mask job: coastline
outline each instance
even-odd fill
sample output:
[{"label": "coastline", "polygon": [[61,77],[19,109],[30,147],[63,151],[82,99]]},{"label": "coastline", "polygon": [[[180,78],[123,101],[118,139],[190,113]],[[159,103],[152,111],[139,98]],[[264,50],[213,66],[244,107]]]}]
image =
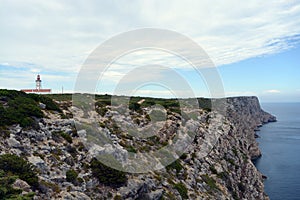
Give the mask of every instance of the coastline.
[{"label": "coastline", "polygon": [[[109,106],[103,107],[106,113],[94,113],[89,120],[101,119],[102,125],[100,130],[110,135],[117,144],[117,149],[112,149],[109,145],[88,149],[79,144],[87,135],[90,130],[84,126],[80,129],[74,127],[73,119],[66,116],[71,116],[73,107],[69,100],[57,101],[64,115],[41,108],[45,116],[40,119],[35,119],[39,129],[29,128],[23,128],[18,125],[14,125],[9,128],[10,135],[0,141],[0,149],[1,153],[22,155],[39,170],[38,178],[45,184],[49,185],[53,184],[57,185],[57,191],[44,185],[42,191],[37,191],[36,196],[43,199],[60,198],[66,198],[75,194],[83,199],[98,198],[110,198],[134,199],[138,198],[159,199],[163,197],[167,199],[259,199],[268,200],[268,196],[264,193],[263,176],[250,160],[262,154],[255,138],[255,129],[263,124],[277,120],[274,116],[262,110],[257,97],[233,97],[225,99],[226,115],[222,116],[216,112],[205,109],[200,109],[201,115],[199,119],[189,121],[189,128],[197,133],[194,140],[183,156],[167,167],[147,174],[123,174],[127,181],[117,187],[102,182],[93,175],[88,167],[90,162],[99,153],[109,152],[119,158],[126,158],[128,147],[132,151],[138,152],[143,150],[145,141],[155,147],[160,147],[165,141],[161,142],[157,140],[133,138],[128,136],[115,126],[112,116],[114,111]],[[167,125],[158,133],[162,139],[175,135],[182,118],[178,113],[169,112]],[[66,178],[66,171],[75,168],[82,183],[70,183]],[[213,147],[205,157],[201,153],[204,146]],[[144,115],[134,112],[136,118],[141,122],[147,120]],[[128,120],[126,116],[116,113],[121,117],[117,119]],[[81,108],[76,108],[79,114],[73,117],[80,117]],[[70,191],[70,186],[76,189]]]}]

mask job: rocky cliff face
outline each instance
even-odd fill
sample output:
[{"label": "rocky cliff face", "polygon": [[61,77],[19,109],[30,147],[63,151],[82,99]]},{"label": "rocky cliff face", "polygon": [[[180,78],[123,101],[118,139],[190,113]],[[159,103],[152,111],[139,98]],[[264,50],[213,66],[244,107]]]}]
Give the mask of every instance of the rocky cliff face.
[{"label": "rocky cliff face", "polygon": [[[0,149],[1,154],[15,154],[23,157],[36,167],[40,185],[38,189],[28,189],[28,184],[23,182],[27,189],[22,188],[24,193],[32,191],[36,193],[34,199],[269,199],[264,192],[262,175],[258,172],[251,160],[262,155],[255,140],[255,129],[265,123],[275,121],[275,117],[261,110],[257,97],[235,97],[226,99],[226,116],[221,115],[213,111],[199,109],[200,117],[185,123],[190,123],[190,128],[195,131],[196,135],[192,143],[180,158],[167,167],[160,170],[146,173],[136,174],[123,173],[115,176],[126,178],[118,181],[117,184],[110,184],[110,180],[115,181],[117,177],[113,177],[104,173],[99,177],[99,171],[94,171],[92,162],[96,152],[103,151],[108,152],[109,147],[102,149],[88,148],[84,146],[82,141],[87,137],[88,130],[83,127],[78,131],[74,125],[74,120],[66,117],[76,110],[76,117],[80,117],[80,108],[75,108],[67,101],[58,102],[63,110],[65,115],[50,111],[43,110],[45,117],[37,120],[39,128],[22,128],[18,125],[12,125],[8,127],[9,134],[1,134]],[[158,139],[153,138],[140,140],[138,138],[130,137],[115,126],[110,105],[99,106],[101,111],[93,114],[91,118],[99,120],[101,130],[108,134],[122,152],[139,152],[152,150],[165,144],[169,137],[176,135],[176,131],[181,125],[182,116],[173,112],[167,112],[167,124],[160,130]],[[135,118],[141,126],[147,123],[147,117],[139,112],[134,112]],[[211,151],[204,153],[203,148],[207,148]],[[109,171],[112,175],[114,175],[115,171]]]}]

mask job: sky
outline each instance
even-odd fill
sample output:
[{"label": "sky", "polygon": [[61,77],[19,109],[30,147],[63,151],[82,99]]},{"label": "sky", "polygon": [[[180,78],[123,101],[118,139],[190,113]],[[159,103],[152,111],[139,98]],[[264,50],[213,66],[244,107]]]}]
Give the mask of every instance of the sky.
[{"label": "sky", "polygon": [[[125,32],[143,28],[167,29],[181,34],[189,38],[199,45],[207,54],[214,64],[222,82],[225,96],[233,96],[256,95],[263,102],[300,102],[300,3],[294,0],[258,1],[251,1],[243,2],[235,0],[221,1],[207,0],[201,1],[159,0],[155,1],[137,0],[128,1],[122,0],[93,1],[59,0],[42,1],[34,0],[0,0],[0,88],[15,89],[34,88],[36,75],[41,74],[43,88],[51,88],[54,93],[60,93],[63,86],[64,92],[73,92],[75,87],[78,74],[91,53],[100,45],[114,36]],[[152,49],[132,52],[122,56],[109,67],[96,87],[95,92],[100,93],[114,93],[116,88],[132,69],[146,65],[162,65],[174,70],[187,82],[196,96],[211,96],[209,87],[204,77],[199,76],[191,66],[183,60],[165,51]],[[156,96],[163,97],[175,97],[173,92],[160,86],[147,84],[135,91],[134,95]],[[172,81],[169,70],[149,71],[138,77],[143,80],[151,79]]]}]

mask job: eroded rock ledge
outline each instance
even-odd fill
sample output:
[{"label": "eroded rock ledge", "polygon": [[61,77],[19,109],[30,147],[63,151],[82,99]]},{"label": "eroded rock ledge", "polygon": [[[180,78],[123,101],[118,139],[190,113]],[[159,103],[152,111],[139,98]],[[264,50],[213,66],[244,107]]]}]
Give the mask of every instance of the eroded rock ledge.
[{"label": "eroded rock ledge", "polygon": [[[269,199],[264,192],[263,179],[251,161],[261,155],[258,145],[255,139],[255,129],[265,123],[276,121],[275,117],[263,111],[256,97],[235,97],[226,99],[226,116],[220,116],[212,111],[200,109],[201,116],[191,123],[196,132],[196,136],[193,142],[182,156],[170,166],[161,170],[143,174],[126,174],[127,181],[122,185],[115,186],[103,183],[93,175],[90,165],[95,151],[82,146],[82,140],[89,130],[85,129],[76,130],[72,119],[63,119],[59,113],[44,111],[46,118],[38,120],[39,129],[24,129],[17,125],[9,126],[10,136],[0,140],[0,154],[16,154],[24,157],[30,162],[37,167],[40,187],[35,193],[34,199]],[[176,130],[180,125],[181,116],[175,113],[168,113],[168,125],[159,132],[161,141],[144,139],[130,138],[115,126],[109,106],[102,106],[100,114],[93,114],[93,118],[99,120],[101,130],[108,134],[114,142],[122,148],[136,152],[147,150],[143,143],[157,147],[165,143],[172,134],[176,134]],[[200,152],[210,126],[214,126],[213,133],[219,135],[215,143],[206,144],[214,147],[205,157]],[[70,115],[72,109],[80,110],[80,108],[72,108],[69,101],[58,102],[66,115]],[[66,173],[73,169],[78,175],[75,181],[67,180]],[[140,124],[147,123],[146,117],[135,112],[136,118]],[[26,182],[22,185],[29,186]],[[135,143],[129,143],[133,139]]]}]

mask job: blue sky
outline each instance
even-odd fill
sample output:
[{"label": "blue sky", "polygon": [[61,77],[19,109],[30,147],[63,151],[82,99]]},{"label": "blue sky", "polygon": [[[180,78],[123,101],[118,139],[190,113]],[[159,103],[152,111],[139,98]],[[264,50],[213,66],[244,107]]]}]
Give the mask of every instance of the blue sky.
[{"label": "blue sky", "polygon": [[[300,70],[299,66],[300,44],[300,4],[295,1],[259,1],[243,2],[231,0],[227,1],[165,1],[76,1],[60,0],[46,1],[30,0],[26,1],[16,0],[2,0],[0,8],[0,88],[18,89],[27,88],[33,88],[36,75],[40,72],[43,82],[43,88],[52,88],[53,92],[60,92],[63,85],[65,92],[73,92],[77,75],[82,65],[92,51],[103,42],[115,35],[135,29],[148,27],[173,30],[190,38],[204,49],[215,64],[223,82],[225,96],[255,95],[265,102],[300,101]],[[209,96],[209,92],[203,79],[174,56],[167,55],[163,52],[139,52],[125,56],[117,61],[105,75],[102,83],[97,86],[97,92],[106,93],[113,93],[118,82],[128,71],[130,67],[136,67],[147,64],[158,64],[174,68],[180,75],[186,79],[197,96]],[[146,86],[136,93],[140,95],[169,97],[171,94],[155,86]],[[156,76],[166,79],[170,78],[166,72]],[[142,77],[146,79],[152,74],[150,73]]]}]

